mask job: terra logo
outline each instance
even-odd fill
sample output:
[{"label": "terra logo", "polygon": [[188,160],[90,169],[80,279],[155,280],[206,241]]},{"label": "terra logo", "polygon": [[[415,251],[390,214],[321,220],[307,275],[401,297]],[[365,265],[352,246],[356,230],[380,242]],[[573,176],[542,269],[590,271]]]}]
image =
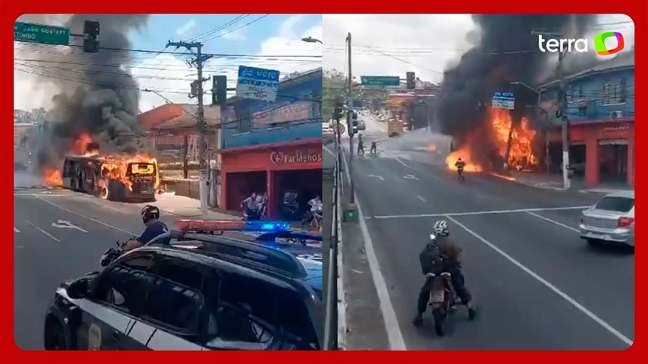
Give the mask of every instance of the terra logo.
[{"label": "terra logo", "polygon": [[[560,52],[568,52],[575,51],[580,53],[589,52],[589,44],[588,39],[583,38],[577,39],[557,39],[553,38],[549,39],[545,39],[542,34],[538,34],[538,46],[540,51],[544,53],[547,52],[551,53]],[[618,32],[603,32],[593,36],[595,52],[599,55],[610,55],[620,52],[624,47],[624,38],[622,33]],[[609,39],[616,39],[615,43],[611,44],[611,47],[607,47],[613,42],[605,42]]]}]

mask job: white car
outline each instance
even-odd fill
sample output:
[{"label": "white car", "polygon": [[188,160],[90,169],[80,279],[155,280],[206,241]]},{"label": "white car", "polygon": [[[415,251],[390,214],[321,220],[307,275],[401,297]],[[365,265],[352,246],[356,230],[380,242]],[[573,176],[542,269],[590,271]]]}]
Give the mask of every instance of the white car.
[{"label": "white car", "polygon": [[624,244],[634,247],[635,241],[635,222],[634,218],[635,204],[634,191],[627,191],[609,194],[603,197],[593,206],[582,212],[580,226],[579,224],[581,238],[586,240],[590,243],[594,243],[599,241],[603,241]]}]

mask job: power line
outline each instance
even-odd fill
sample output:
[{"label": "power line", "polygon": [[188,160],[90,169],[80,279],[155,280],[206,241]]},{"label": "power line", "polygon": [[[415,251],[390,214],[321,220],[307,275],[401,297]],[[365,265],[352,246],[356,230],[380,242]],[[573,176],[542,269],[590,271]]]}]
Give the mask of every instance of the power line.
[{"label": "power line", "polygon": [[224,32],[215,36],[209,37],[203,40],[206,41],[211,40],[216,38],[220,38],[223,37],[223,36],[242,29],[251,25],[268,16],[270,14],[265,14],[256,18],[240,27],[234,29],[227,32]]},{"label": "power line", "polygon": [[229,21],[224,24],[220,25],[216,27],[211,30],[204,32],[190,39],[192,41],[196,41],[201,39],[199,38],[203,38],[206,37],[223,30],[232,25],[244,19],[249,16],[251,15],[249,14],[243,14],[235,17]]}]

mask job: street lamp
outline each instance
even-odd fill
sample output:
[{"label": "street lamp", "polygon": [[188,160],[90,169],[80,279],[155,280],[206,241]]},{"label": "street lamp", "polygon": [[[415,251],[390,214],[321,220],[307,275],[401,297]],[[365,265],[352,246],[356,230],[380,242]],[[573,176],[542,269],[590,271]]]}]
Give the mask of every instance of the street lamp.
[{"label": "street lamp", "polygon": [[313,38],[310,36],[309,36],[301,39],[302,41],[310,43],[318,43],[322,44],[324,43],[320,40],[315,38]]}]

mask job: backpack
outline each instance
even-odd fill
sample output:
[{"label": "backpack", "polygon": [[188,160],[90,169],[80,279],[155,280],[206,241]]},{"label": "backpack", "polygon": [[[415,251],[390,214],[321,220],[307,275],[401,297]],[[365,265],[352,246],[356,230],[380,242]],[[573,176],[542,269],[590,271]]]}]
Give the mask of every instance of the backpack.
[{"label": "backpack", "polygon": [[428,244],[425,248],[420,255],[420,262],[423,275],[424,274],[429,273],[433,273],[438,274],[442,272],[444,268],[444,261],[439,248],[436,244]]}]

